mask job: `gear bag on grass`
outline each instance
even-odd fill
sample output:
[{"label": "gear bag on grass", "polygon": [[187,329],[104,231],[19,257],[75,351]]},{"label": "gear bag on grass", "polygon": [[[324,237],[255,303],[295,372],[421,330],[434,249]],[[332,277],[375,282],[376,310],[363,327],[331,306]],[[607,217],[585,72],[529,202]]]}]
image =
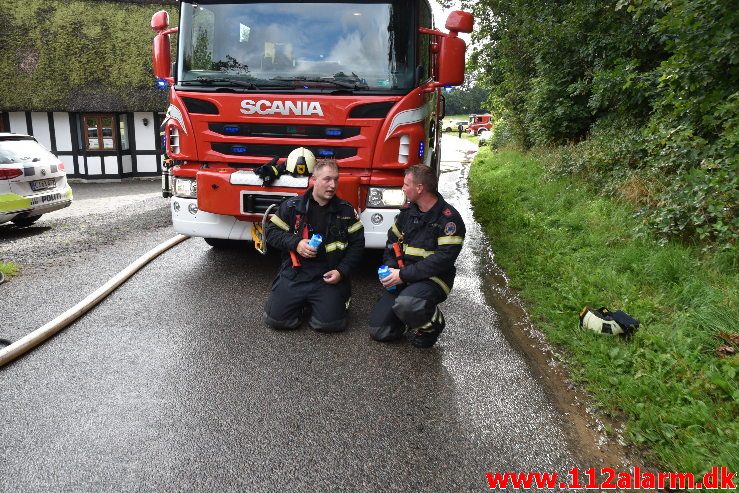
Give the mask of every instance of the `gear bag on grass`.
[{"label": "gear bag on grass", "polygon": [[612,312],[604,307],[593,309],[587,306],[580,312],[579,321],[580,327],[602,334],[630,336],[639,328],[640,322],[621,310]]}]

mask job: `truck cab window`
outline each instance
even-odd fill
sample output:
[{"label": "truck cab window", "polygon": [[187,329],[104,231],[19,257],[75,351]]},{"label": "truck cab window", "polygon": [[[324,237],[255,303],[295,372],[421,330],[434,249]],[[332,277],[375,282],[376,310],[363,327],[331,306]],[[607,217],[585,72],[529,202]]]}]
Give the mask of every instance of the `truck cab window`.
[{"label": "truck cab window", "polygon": [[191,4],[183,2],[180,23],[180,41],[178,82],[190,85],[242,85],[249,82],[261,88],[272,86],[299,88],[313,88],[318,82],[357,89],[409,89],[413,84],[415,55],[411,29],[416,24],[411,17],[413,11],[399,0],[383,2],[361,3],[319,2],[314,3],[292,2],[264,3],[259,2]]}]

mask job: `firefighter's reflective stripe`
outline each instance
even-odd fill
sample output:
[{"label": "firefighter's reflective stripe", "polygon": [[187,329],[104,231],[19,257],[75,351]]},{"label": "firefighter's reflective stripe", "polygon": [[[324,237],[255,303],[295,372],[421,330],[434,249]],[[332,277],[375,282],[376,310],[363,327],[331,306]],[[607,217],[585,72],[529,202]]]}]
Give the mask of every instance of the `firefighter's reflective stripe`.
[{"label": "firefighter's reflective stripe", "polygon": [[358,221],[348,228],[348,233],[351,234],[363,228],[363,225],[361,221]]},{"label": "firefighter's reflective stripe", "polygon": [[434,311],[434,312],[430,321],[417,329],[421,331],[429,331],[434,330],[434,324],[443,323],[445,322],[442,312],[438,309],[438,305]]},{"label": "firefighter's reflective stripe", "polygon": [[348,244],[349,243],[337,241],[327,244],[325,247],[326,252],[331,252],[337,250],[344,250],[347,248]]},{"label": "firefighter's reflective stripe", "polygon": [[270,220],[270,221],[278,227],[286,231],[289,231],[289,226],[281,219],[276,215],[273,215]]},{"label": "firefighter's reflective stripe", "polygon": [[451,290],[447,284],[442,280],[439,278],[435,276],[431,277],[430,276],[430,280],[438,284],[443,290],[447,296],[448,296]]},{"label": "firefighter's reflective stripe", "polygon": [[434,253],[434,251],[430,251],[420,248],[412,247],[404,244],[404,254],[412,256],[422,257],[424,258]]},{"label": "firefighter's reflective stripe", "polygon": [[394,223],[391,228],[392,232],[396,235],[397,238],[401,238],[402,236],[402,234],[395,223]]},{"label": "firefighter's reflective stripe", "polygon": [[460,236],[443,236],[438,238],[438,245],[459,245],[463,244],[464,238]]}]

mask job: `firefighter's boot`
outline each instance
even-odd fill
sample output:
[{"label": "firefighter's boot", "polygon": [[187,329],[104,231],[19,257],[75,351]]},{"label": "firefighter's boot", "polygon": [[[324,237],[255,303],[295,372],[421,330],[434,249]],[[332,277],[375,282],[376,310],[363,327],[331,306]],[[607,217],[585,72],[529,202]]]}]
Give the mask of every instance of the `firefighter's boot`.
[{"label": "firefighter's boot", "polygon": [[429,348],[433,346],[444,329],[445,327],[445,320],[443,314],[437,307],[432,317],[431,321],[416,330],[411,340],[412,344],[416,347],[421,348]]}]

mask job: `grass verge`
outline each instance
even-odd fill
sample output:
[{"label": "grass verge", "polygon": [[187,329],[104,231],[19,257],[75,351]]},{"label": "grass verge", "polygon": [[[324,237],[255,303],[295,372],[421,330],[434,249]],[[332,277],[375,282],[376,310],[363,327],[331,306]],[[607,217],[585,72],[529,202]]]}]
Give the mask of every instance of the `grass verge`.
[{"label": "grass verge", "polygon": [[[470,190],[475,213],[490,238],[498,264],[509,274],[512,287],[520,292],[537,327],[568,354],[572,376],[583,384],[603,411],[625,422],[625,437],[644,451],[647,460],[668,470],[705,473],[713,466],[726,466],[736,472],[739,468],[739,358],[736,343],[739,309],[739,253],[734,251],[706,254],[699,249],[677,244],[660,246],[641,229],[631,207],[599,196],[592,185],[561,179],[549,179],[537,158],[512,151],[494,153],[484,147],[475,159],[470,174]],[[585,305],[623,310],[641,320],[641,328],[631,341],[584,331],[578,328],[578,313]]]}]

